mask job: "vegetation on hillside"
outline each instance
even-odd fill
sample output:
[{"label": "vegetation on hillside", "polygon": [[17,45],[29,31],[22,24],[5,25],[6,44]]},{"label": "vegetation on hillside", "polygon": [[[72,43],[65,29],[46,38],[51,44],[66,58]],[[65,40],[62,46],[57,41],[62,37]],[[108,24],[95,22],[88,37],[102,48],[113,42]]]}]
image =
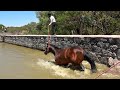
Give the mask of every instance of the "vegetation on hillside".
[{"label": "vegetation on hillside", "polygon": [[[47,29],[49,21],[48,16],[47,17],[48,12],[50,12],[55,16],[57,23],[57,34],[72,35],[70,34],[87,35],[99,35],[97,34],[104,35],[120,35],[120,11],[35,11],[36,17],[37,18],[39,19],[39,23],[34,22],[30,22],[29,24],[19,27],[7,27],[7,32],[14,34],[47,34],[48,28]],[[0,26],[0,30],[1,28],[2,23]]]},{"label": "vegetation on hillside", "polygon": [[[114,34],[120,34],[119,29],[120,31],[120,11],[51,11],[56,18],[57,24],[58,25],[57,30],[57,34],[84,34],[89,35],[94,34],[98,35],[99,34],[109,35]],[[40,23],[39,25],[41,25],[41,30],[45,30],[44,33],[47,29],[47,26],[45,25],[47,20],[48,20],[47,15],[47,13],[50,11],[41,11],[39,12],[40,11],[36,12],[38,14],[36,14],[39,19]]]}]

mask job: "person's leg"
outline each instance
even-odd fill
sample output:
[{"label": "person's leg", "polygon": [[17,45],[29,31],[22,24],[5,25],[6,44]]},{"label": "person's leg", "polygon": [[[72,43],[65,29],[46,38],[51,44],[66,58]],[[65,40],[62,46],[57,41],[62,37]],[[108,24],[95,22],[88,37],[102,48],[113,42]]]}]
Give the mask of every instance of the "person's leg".
[{"label": "person's leg", "polygon": [[51,26],[51,35],[54,35],[54,23],[52,23]]},{"label": "person's leg", "polygon": [[54,24],[54,34],[56,35],[57,28],[57,24],[55,22]]},{"label": "person's leg", "polygon": [[56,34],[56,23],[54,21],[52,24],[52,35]]}]

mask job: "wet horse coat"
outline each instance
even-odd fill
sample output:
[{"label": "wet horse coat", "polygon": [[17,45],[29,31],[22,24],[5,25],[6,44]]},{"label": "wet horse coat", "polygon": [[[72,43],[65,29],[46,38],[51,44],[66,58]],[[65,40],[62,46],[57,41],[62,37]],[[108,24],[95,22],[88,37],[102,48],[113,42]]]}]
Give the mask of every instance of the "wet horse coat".
[{"label": "wet horse coat", "polygon": [[70,48],[65,48],[61,50],[62,49],[58,49],[58,51],[56,53],[55,58],[56,64],[60,64],[58,65],[62,64],[60,65],[65,65],[69,63],[79,64],[78,63],[80,64],[84,58],[83,53],[83,51],[80,47],[79,49],[76,47],[72,47]]},{"label": "wet horse coat", "polygon": [[80,66],[81,70],[82,68],[81,64],[82,62],[85,58],[89,63],[90,63],[92,72],[96,72],[97,71],[96,66],[94,60],[90,57],[89,52],[85,51],[80,47],[76,47],[78,46],[64,48],[62,49],[57,47],[53,45],[48,45],[48,43],[44,53],[44,54],[48,55],[46,54],[50,52],[54,54],[55,58],[55,64],[60,65],[68,65],[70,63],[74,64],[72,65],[76,65]]}]

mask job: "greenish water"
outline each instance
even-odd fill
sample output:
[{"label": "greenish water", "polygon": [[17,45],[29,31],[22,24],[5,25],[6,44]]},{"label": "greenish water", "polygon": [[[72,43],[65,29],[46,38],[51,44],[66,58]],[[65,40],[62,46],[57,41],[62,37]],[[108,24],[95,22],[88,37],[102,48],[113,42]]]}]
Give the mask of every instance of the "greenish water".
[{"label": "greenish water", "polygon": [[[41,51],[28,48],[15,45],[4,43],[0,43],[0,78],[3,79],[88,79],[92,79],[96,77],[105,70],[108,69],[105,65],[99,64],[97,63],[98,72],[93,74],[90,73],[90,65],[86,62],[84,61],[83,63],[85,66],[86,67],[85,72],[81,72],[77,70],[72,70],[69,68],[64,68],[54,64],[51,62],[48,61],[54,61],[54,56],[52,54],[44,55],[45,54]],[[112,79],[113,78],[119,79],[120,78],[120,74],[106,73],[102,75],[98,78]]]}]

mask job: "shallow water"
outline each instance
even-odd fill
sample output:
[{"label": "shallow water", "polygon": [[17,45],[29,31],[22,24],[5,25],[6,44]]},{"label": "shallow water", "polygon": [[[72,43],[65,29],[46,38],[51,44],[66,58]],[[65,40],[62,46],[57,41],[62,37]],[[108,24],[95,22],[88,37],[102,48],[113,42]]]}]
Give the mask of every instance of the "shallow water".
[{"label": "shallow water", "polygon": [[[83,61],[83,64],[85,67],[86,68],[84,72],[81,72],[77,70],[72,70],[69,68],[64,68],[60,66],[56,65],[52,63],[54,60],[54,56],[52,54],[44,55],[43,51],[36,50],[28,48],[15,45],[4,43],[0,43],[0,78],[3,79],[93,79],[99,75],[104,71],[108,69],[109,68],[104,65],[96,63],[98,70],[98,72],[96,73],[91,73],[90,69],[90,65],[85,61]],[[120,79],[120,72],[119,74],[116,70],[116,73],[106,72],[108,73],[103,74],[99,77],[97,78],[102,79]],[[119,70],[120,70],[120,69],[116,69]]]}]

